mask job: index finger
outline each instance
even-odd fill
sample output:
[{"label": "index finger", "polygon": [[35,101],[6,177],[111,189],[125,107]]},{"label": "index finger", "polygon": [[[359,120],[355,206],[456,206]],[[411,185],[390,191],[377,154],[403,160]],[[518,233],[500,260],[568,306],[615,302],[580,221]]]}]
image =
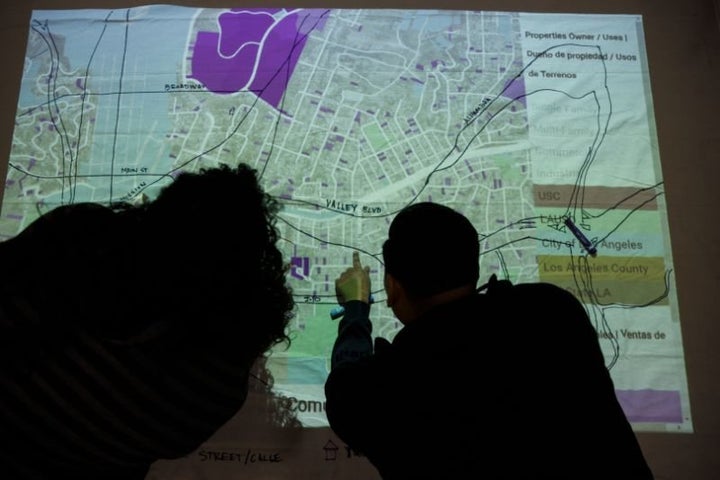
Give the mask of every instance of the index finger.
[{"label": "index finger", "polygon": [[362,266],[359,257],[359,252],[355,251],[353,253],[353,267],[356,268],[362,268]]}]

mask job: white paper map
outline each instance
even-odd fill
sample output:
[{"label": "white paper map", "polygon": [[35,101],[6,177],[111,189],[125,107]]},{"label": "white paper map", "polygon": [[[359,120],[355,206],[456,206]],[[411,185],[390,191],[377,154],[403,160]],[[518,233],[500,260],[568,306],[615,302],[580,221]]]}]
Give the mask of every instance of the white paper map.
[{"label": "white paper map", "polygon": [[[205,9],[160,5],[128,9],[33,11],[0,223],[1,238],[13,237],[41,213],[58,205],[83,201],[130,200],[143,193],[151,197],[180,171],[242,161],[257,167],[265,189],[281,200],[281,246],[291,266],[289,278],[298,303],[290,351],[274,351],[270,363],[277,391],[290,398],[293,408],[306,427],[326,426],[323,388],[337,326],[328,315],[335,306],[334,279],[350,264],[352,251],[359,250],[364,264],[370,265],[376,303],[373,309],[374,334],[391,338],[400,327],[384,304],[380,247],[395,212],[412,201],[431,200],[454,207],[471,219],[482,236],[481,281],[493,273],[516,282],[546,280],[571,290],[584,302],[598,331],[622,406],[636,430],[691,432],[692,427],[669,234],[641,17],[633,15],[567,15],[468,11],[287,9]],[[569,217],[598,251],[592,258],[563,222]]]}]

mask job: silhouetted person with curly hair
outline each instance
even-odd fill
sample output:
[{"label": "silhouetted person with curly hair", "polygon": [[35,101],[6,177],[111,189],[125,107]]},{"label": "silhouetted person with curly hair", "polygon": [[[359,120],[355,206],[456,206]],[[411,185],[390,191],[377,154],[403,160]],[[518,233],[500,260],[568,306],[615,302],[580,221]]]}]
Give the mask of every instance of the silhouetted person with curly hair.
[{"label": "silhouetted person with curly hair", "polygon": [[0,244],[0,403],[0,477],[11,479],[143,479],[151,464],[159,458],[177,458],[193,451],[241,408],[246,398],[251,367],[276,344],[289,343],[286,328],[294,313],[294,301],[286,280],[286,264],[278,248],[275,217],[280,205],[259,186],[256,171],[242,164],[235,168],[224,166],[183,173],[161,190],[157,198],[140,205],[82,203],[60,206],[41,216],[16,236]]}]

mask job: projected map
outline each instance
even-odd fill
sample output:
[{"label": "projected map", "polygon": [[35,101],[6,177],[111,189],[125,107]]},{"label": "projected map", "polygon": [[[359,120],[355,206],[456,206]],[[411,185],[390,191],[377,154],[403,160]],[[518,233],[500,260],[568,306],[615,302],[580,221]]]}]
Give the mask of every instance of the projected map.
[{"label": "projected map", "polygon": [[469,217],[481,234],[481,282],[494,273],[513,282],[548,281],[572,291],[585,305],[598,332],[623,408],[637,430],[692,431],[671,249],[641,17],[629,15],[557,15],[475,11],[274,9],[201,9],[160,5],[118,10],[35,11],[32,16],[0,223],[0,238],[12,237],[43,213],[59,205],[84,201],[106,202],[153,197],[179,173],[220,164],[248,163],[259,170],[264,188],[284,205],[278,221],[298,309],[292,324],[292,348],[273,352],[270,361],[276,391],[288,397],[304,426],[326,426],[323,388],[337,326],[329,311],[336,306],[333,280],[349,266],[355,250],[372,270],[374,334],[392,338],[401,327],[384,304],[381,245],[394,214],[406,204],[429,200],[452,206]]}]

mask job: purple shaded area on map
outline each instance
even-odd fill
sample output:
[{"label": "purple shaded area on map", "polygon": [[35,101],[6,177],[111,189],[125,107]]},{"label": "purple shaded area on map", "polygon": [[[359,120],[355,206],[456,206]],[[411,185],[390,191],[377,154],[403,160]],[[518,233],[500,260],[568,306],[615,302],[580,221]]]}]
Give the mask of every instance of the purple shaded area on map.
[{"label": "purple shaded area on map", "polygon": [[521,76],[510,81],[507,85],[507,87],[503,94],[504,97],[511,99],[515,99],[525,106],[526,106],[526,91],[523,77]]},{"label": "purple shaded area on map", "polygon": [[289,13],[282,9],[273,8],[259,9],[236,9],[221,13],[218,18],[219,32],[198,31],[192,54],[192,73],[189,77],[202,83],[211,91],[218,93],[233,93],[243,90],[251,90],[269,104],[277,108],[305,44],[307,36],[311,31],[323,27],[328,11],[319,9],[299,9]]},{"label": "purple shaded area on map", "polygon": [[641,422],[656,423],[682,423],[682,415],[680,394],[678,391],[662,390],[643,389],[641,390],[616,390],[616,395],[629,421],[635,423]]}]

